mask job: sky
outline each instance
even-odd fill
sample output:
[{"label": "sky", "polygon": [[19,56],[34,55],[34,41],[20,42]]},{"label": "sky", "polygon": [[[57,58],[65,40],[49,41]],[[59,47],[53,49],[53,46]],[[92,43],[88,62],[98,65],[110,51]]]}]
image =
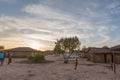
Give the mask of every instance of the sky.
[{"label": "sky", "polygon": [[100,47],[107,46],[111,47],[112,46],[119,45],[120,43],[120,35],[119,37],[120,31],[120,0],[0,0],[0,45],[6,46],[4,47],[6,48],[23,47],[31,47],[35,49],[45,50],[52,49],[53,49],[55,45],[54,42],[58,39],[62,38],[63,37],[68,37],[77,36],[79,39],[81,43],[81,48],[82,46],[91,47]]}]

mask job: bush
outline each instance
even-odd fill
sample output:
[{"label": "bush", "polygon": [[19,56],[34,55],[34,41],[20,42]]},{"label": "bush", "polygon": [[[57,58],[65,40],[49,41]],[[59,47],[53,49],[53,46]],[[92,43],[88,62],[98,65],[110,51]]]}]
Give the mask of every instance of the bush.
[{"label": "bush", "polygon": [[27,55],[27,59],[32,61],[33,60],[33,56],[31,55],[29,55],[28,57]]},{"label": "bush", "polygon": [[45,60],[44,55],[40,53],[38,53],[36,54],[35,55],[33,58],[33,61],[36,62],[41,62]]},{"label": "bush", "polygon": [[27,57],[28,59],[28,60],[38,63],[44,62],[45,60],[43,53],[36,53],[33,57],[32,55]]}]

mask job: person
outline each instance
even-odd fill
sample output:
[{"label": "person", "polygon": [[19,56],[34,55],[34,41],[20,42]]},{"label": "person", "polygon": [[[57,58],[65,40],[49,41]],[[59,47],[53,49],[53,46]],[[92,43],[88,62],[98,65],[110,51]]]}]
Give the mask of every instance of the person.
[{"label": "person", "polygon": [[75,62],[75,68],[74,68],[76,71],[78,64],[78,59],[76,57]]},{"label": "person", "polygon": [[8,64],[12,63],[12,53],[8,53]]},{"label": "person", "polygon": [[4,60],[5,56],[4,52],[1,51],[0,53],[0,57],[1,65],[2,67]]}]

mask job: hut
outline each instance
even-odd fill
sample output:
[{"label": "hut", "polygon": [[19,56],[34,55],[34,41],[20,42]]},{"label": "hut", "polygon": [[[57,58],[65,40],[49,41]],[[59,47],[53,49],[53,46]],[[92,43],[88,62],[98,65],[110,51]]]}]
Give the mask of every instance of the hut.
[{"label": "hut", "polygon": [[112,57],[111,53],[112,55],[112,50],[111,50],[107,48],[90,48],[89,52],[88,53],[88,57],[90,61],[101,63],[108,63],[112,61]]},{"label": "hut", "polygon": [[71,59],[74,59],[79,58],[80,52],[79,50],[75,50],[70,56]]},{"label": "hut", "polygon": [[40,51],[33,49],[29,47],[16,47],[18,48],[14,48],[5,50],[6,53],[8,53],[12,54],[13,57],[20,58],[24,58],[30,55],[34,54],[38,52],[40,52]]},{"label": "hut", "polygon": [[84,58],[88,58],[88,53],[90,49],[90,47],[88,48],[83,48],[81,52],[81,57]]},{"label": "hut", "polygon": [[115,47],[107,48],[90,48],[87,54],[88,54],[88,57],[90,61],[98,63],[111,63],[113,60],[113,54],[115,55],[114,59],[115,57],[115,62],[118,63],[120,63],[120,46],[113,46]]},{"label": "hut", "polygon": [[110,48],[114,51],[120,51],[120,45],[117,45]]},{"label": "hut", "polygon": [[72,61],[76,59],[77,58],[79,58],[80,51],[78,50],[74,50],[76,51],[71,52],[73,53],[69,52],[65,52],[64,55],[63,53],[64,57],[68,58],[69,61]]},{"label": "hut", "polygon": [[112,49],[115,55],[115,61],[116,63],[120,63],[120,45],[116,45],[116,46],[111,47],[111,51]]}]

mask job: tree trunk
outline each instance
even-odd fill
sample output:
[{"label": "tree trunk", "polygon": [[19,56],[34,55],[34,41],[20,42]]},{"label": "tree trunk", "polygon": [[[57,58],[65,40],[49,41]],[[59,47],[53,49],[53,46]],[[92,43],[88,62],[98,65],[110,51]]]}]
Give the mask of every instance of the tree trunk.
[{"label": "tree trunk", "polygon": [[73,54],[74,50],[73,50],[67,58],[68,60],[72,54]]},{"label": "tree trunk", "polygon": [[66,56],[64,54],[64,63],[69,63],[69,59],[70,57],[73,53],[75,51],[73,51],[69,54],[71,55]]}]

